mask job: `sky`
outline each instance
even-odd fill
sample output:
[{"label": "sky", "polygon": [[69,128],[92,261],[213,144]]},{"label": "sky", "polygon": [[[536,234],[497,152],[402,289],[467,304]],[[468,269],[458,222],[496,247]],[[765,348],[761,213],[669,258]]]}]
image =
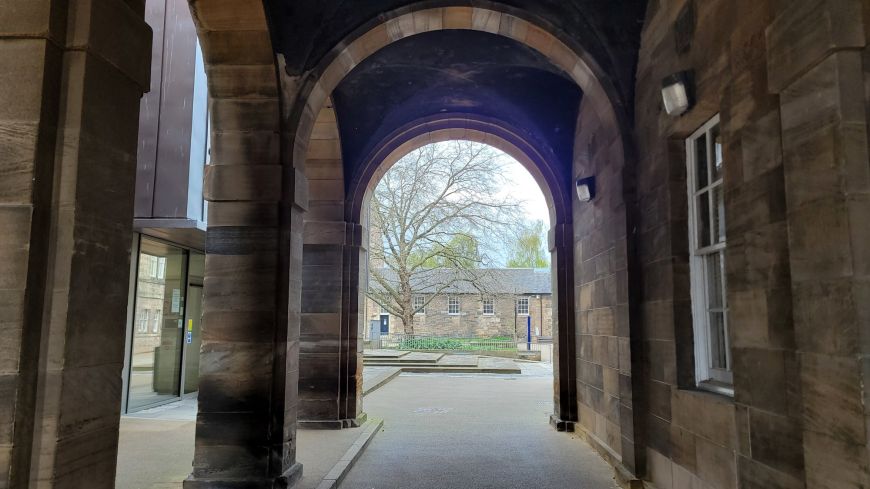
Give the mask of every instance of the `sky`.
[{"label": "sky", "polygon": [[[499,161],[503,166],[505,181],[504,187],[498,196],[520,202],[521,212],[525,224],[530,224],[536,221],[543,221],[545,234],[550,227],[550,219],[548,207],[541,188],[526,168],[514,158],[508,154],[494,147],[490,146],[499,156]],[[481,242],[481,247],[491,260],[491,266],[504,267],[510,257],[513,243],[500,240],[491,240],[485,243]],[[541,237],[546,243],[546,235]]]},{"label": "sky", "polygon": [[544,229],[549,229],[549,213],[545,199],[539,185],[525,167],[509,155],[498,150],[502,155],[503,162],[505,163],[507,176],[510,182],[505,190],[505,194],[512,194],[520,199],[523,203],[525,214],[530,221],[541,220],[545,223]]}]

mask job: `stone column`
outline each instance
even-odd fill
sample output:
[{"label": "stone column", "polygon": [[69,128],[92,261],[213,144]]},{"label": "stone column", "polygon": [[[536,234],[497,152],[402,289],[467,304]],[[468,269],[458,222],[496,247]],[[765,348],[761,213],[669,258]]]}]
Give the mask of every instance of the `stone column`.
[{"label": "stone column", "polygon": [[344,258],[345,222],[306,221],[304,235],[302,280],[302,319],[300,343],[300,405],[299,416],[300,424],[306,427],[340,429],[344,426],[339,411],[342,323],[342,293]]},{"label": "stone column", "polygon": [[559,431],[574,431],[574,424],[577,420],[576,343],[573,292],[574,273],[572,233],[570,224],[558,223],[548,233],[549,248],[555,271],[552,277],[553,302],[556,306],[553,335],[554,412],[549,422]]},{"label": "stone column", "polygon": [[345,426],[358,426],[365,421],[367,415],[362,411],[363,349],[362,337],[365,325],[364,310],[365,292],[367,285],[367,252],[363,246],[366,234],[366,228],[358,224],[348,223],[346,227],[346,240],[344,248],[344,264],[342,294],[342,339],[340,343],[341,359],[339,409],[341,418],[346,420]]},{"label": "stone column", "polygon": [[67,2],[44,0],[8,0],[0,6],[0,214],[0,487],[113,487],[118,437],[130,251],[139,100],[149,83],[150,30],[145,23],[143,1],[98,0]]},{"label": "stone column", "polygon": [[861,12],[868,4],[859,0],[791,1],[768,29],[768,71],[770,91],[780,94],[783,150],[795,335],[802,397],[803,449],[807,488],[856,488],[869,486],[867,418],[870,413],[867,360],[870,350],[870,166],[868,156],[866,97],[864,87],[866,64],[862,59],[866,42]]},{"label": "stone column", "polygon": [[360,246],[359,242],[360,226],[340,221],[306,221],[304,235],[302,289],[302,325],[300,349],[300,423],[305,427],[338,429],[359,425],[361,405],[358,399],[358,384],[361,378],[361,372],[357,327]]},{"label": "stone column", "polygon": [[[185,488],[211,487],[289,487],[301,474],[301,466],[295,462],[295,415],[297,396],[299,272],[301,268],[301,214],[305,203],[288,199],[302,196],[298,192],[282,190],[282,168],[275,159],[247,160],[249,150],[264,156],[270,154],[272,132],[265,128],[278,111],[275,101],[212,100],[212,110],[218,161],[206,169],[205,185],[209,208],[205,268],[199,399],[193,473],[185,482]],[[283,179],[293,181],[297,175],[291,173]],[[248,141],[238,145],[239,137]]]}]

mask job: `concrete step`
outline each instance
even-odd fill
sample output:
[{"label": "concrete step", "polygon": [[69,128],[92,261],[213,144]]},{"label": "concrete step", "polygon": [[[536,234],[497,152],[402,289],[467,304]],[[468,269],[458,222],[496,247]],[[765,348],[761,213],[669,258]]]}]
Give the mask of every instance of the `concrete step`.
[{"label": "concrete step", "polygon": [[398,362],[394,360],[363,360],[363,365],[367,367],[441,367],[437,362]]},{"label": "concrete step", "polygon": [[408,351],[390,350],[364,350],[364,358],[399,358],[407,355],[411,352]]},{"label": "concrete step", "polygon": [[521,374],[522,370],[518,367],[457,367],[435,366],[407,366],[402,368],[402,372],[413,373],[474,373],[497,374]]},{"label": "concrete step", "polygon": [[379,362],[392,362],[388,365],[415,364],[436,364],[445,354],[441,353],[411,352],[397,357],[373,357],[365,354],[363,358],[364,364],[381,365],[383,364]]}]

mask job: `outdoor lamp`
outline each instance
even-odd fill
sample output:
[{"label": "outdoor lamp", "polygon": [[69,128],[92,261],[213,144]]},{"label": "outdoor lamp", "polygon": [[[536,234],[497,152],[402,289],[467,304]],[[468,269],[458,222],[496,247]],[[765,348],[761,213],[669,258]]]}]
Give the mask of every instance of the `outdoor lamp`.
[{"label": "outdoor lamp", "polygon": [[666,113],[671,116],[679,116],[684,114],[690,109],[692,104],[691,83],[691,72],[684,71],[676,73],[665,78],[662,82],[662,97]]},{"label": "outdoor lamp", "polygon": [[580,202],[589,202],[595,197],[595,179],[594,175],[589,177],[581,178],[576,179],[576,190],[578,198]]}]

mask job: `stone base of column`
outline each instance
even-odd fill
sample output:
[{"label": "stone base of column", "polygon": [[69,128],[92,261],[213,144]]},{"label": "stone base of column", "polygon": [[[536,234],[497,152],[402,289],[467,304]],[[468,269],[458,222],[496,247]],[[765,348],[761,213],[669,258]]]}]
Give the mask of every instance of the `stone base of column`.
[{"label": "stone base of column", "polygon": [[191,475],[183,482],[183,489],[292,489],[302,477],[302,464],[297,462],[278,478],[260,479],[250,478],[246,479],[226,478],[198,478]]},{"label": "stone base of column", "polygon": [[302,429],[310,429],[337,430],[347,428],[353,428],[362,426],[367,419],[367,413],[360,413],[359,417],[346,419],[324,420],[298,420],[298,427]]},{"label": "stone base of column", "polygon": [[575,421],[568,421],[560,419],[557,415],[554,414],[550,416],[550,425],[555,429],[560,432],[575,432]]}]

